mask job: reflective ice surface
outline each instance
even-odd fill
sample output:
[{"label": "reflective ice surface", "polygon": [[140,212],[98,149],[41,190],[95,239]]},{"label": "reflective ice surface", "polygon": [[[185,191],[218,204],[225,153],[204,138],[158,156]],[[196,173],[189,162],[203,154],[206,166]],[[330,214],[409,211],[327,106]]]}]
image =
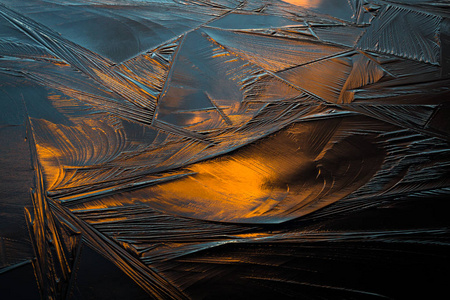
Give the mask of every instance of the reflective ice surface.
[{"label": "reflective ice surface", "polygon": [[0,194],[0,297],[7,299],[186,299],[343,299],[435,297],[445,290],[446,279],[450,275],[448,201],[450,190],[449,164],[450,102],[450,7],[448,1],[319,0],[315,1],[235,0],[177,1],[151,0],[0,0]]}]

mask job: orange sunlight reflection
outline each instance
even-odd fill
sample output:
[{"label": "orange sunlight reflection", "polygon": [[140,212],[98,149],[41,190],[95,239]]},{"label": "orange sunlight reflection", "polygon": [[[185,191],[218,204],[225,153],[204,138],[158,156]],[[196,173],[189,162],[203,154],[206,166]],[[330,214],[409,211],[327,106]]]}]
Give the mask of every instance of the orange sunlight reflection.
[{"label": "orange sunlight reflection", "polygon": [[306,8],[315,8],[319,6],[322,2],[324,0],[282,0],[285,2],[299,6]]}]

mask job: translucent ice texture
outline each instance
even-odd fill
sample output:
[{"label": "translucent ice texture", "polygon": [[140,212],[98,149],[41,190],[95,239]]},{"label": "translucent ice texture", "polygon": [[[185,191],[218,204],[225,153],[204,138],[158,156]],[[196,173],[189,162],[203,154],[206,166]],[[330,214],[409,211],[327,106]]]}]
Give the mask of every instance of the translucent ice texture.
[{"label": "translucent ice texture", "polygon": [[174,1],[170,0],[22,0],[0,0],[0,134],[1,138],[0,227],[0,282],[15,283],[17,293],[22,287],[16,276],[31,279],[30,287],[39,289],[42,299],[68,299],[153,298],[160,299],[247,298],[344,299],[432,297],[444,291],[447,276],[441,277],[434,269],[450,274],[449,249],[448,196],[450,192],[449,102],[450,90],[450,15],[446,1],[398,1],[322,0],[318,1],[238,0]]}]

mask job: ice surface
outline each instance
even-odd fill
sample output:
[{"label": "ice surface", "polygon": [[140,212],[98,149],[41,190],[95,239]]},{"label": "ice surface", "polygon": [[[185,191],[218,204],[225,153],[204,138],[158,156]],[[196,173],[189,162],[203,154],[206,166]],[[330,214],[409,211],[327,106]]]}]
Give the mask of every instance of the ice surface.
[{"label": "ice surface", "polygon": [[450,271],[449,254],[450,134],[450,15],[448,2],[432,0],[319,0],[315,1],[239,0],[174,1],[170,0],[23,0],[0,0],[0,196],[0,282],[0,297],[13,294],[2,289],[12,281],[11,289],[24,289],[25,282],[45,299],[189,299],[310,299],[435,298],[445,290]]}]

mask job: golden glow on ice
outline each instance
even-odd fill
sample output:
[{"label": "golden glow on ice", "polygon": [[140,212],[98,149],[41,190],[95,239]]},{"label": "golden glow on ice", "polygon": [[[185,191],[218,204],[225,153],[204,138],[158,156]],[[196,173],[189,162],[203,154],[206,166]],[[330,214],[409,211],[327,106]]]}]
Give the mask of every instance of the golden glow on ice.
[{"label": "golden glow on ice", "polygon": [[324,0],[282,0],[285,2],[299,6],[306,8],[314,8],[319,6],[323,1]]}]

